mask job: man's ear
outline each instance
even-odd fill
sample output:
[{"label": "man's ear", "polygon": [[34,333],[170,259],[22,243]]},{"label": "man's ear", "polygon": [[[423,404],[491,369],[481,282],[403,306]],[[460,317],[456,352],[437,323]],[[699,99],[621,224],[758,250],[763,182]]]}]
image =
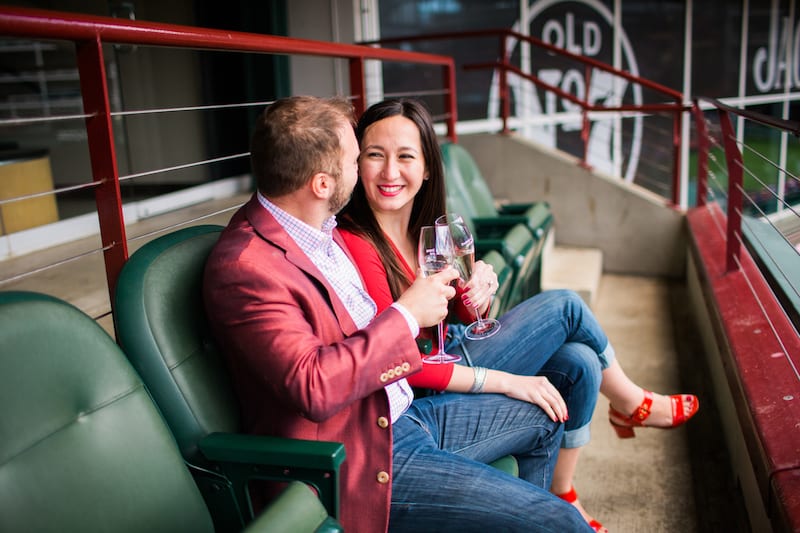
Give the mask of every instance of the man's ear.
[{"label": "man's ear", "polygon": [[335,190],[335,181],[328,173],[320,172],[311,177],[309,186],[311,191],[314,196],[320,199],[329,199]]}]

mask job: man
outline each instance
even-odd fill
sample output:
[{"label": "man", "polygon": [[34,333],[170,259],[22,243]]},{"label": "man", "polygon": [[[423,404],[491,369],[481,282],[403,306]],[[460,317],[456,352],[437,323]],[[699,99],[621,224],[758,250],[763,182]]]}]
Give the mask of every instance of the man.
[{"label": "man", "polygon": [[[274,102],[259,119],[251,143],[251,157],[258,193],[234,215],[208,260],[205,276],[204,298],[213,329],[227,358],[242,407],[245,427],[251,433],[343,442],[348,456],[342,467],[342,501],[340,519],[348,532],[375,532],[388,530],[465,531],[580,531],[589,528],[577,511],[547,491],[564,426],[553,422],[537,406],[498,395],[449,394],[416,400],[404,378],[422,367],[415,339],[420,327],[432,326],[445,318],[454,290],[449,284],[459,275],[452,268],[426,278],[421,276],[389,309],[378,315],[335,229],[335,214],[347,202],[357,179],[358,146],[352,128],[352,108],[344,100],[292,97]],[[485,464],[510,453],[520,458],[521,478],[511,477]]]}]

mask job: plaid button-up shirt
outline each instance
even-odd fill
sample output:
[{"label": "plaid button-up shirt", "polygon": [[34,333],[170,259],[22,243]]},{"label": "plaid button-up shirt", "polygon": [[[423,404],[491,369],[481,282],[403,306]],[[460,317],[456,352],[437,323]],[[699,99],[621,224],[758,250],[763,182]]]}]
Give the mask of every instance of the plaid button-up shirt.
[{"label": "plaid button-up shirt", "polygon": [[[312,227],[281,209],[257,192],[259,203],[274,217],[301,249],[318,268],[326,278],[342,301],[358,328],[365,328],[376,314],[377,308],[374,302],[364,288],[355,266],[337,243],[333,240],[332,233],[337,223],[334,215],[323,223],[322,231]],[[409,407],[414,396],[410,386],[404,378],[385,386],[390,404],[390,415],[393,423]],[[402,313],[408,324],[412,334],[415,338],[419,329],[415,320],[401,305],[391,304]]]}]

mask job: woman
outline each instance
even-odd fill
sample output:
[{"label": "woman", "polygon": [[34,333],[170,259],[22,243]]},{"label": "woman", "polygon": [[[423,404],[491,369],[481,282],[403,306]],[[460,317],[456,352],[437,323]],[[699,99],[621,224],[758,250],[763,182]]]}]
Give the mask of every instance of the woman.
[{"label": "woman", "polygon": [[[456,392],[500,393],[538,405],[555,420],[565,421],[565,435],[551,486],[552,492],[573,504],[596,531],[606,530],[582,508],[572,484],[581,447],[589,441],[589,424],[596,400],[596,389],[591,392],[593,365],[602,368],[600,390],[610,401],[609,419],[620,437],[632,437],[634,426],[674,427],[683,423],[696,413],[699,404],[695,395],[656,396],[633,383],[624,373],[603,330],[582,300],[573,292],[560,290],[543,292],[517,305],[500,319],[503,326],[495,336],[479,341],[465,340],[461,328],[451,327],[446,351],[463,355],[477,367],[490,369],[485,373],[462,365],[426,365],[423,371],[408,380],[417,387]],[[430,116],[422,104],[413,100],[390,100],[373,105],[361,117],[355,130],[362,151],[359,160],[360,179],[352,198],[339,217],[339,225],[379,311],[389,305],[412,282],[417,272],[416,250],[419,229],[445,213],[445,182],[441,156]],[[453,312],[464,323],[472,322],[475,308],[485,315],[498,284],[491,266],[477,260],[471,280],[460,285]],[[567,376],[584,384],[583,392],[562,399],[551,383]]]}]

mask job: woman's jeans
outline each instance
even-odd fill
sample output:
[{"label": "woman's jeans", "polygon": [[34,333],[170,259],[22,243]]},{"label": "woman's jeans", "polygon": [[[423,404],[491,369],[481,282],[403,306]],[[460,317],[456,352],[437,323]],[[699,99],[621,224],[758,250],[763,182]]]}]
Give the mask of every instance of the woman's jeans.
[{"label": "woman's jeans", "polygon": [[500,318],[501,330],[489,339],[474,341],[459,338],[460,328],[452,328],[456,338],[447,346],[447,351],[464,355],[471,365],[485,367],[520,375],[545,375],[561,393],[567,405],[569,418],[566,424],[562,448],[575,448],[587,444],[590,439],[589,425],[594,411],[602,377],[601,370],[608,367],[615,354],[607,337],[591,311],[573,290],[551,290],[536,295],[520,303]]},{"label": "woman's jeans", "polygon": [[[592,531],[576,509],[548,492],[559,446],[579,446],[588,441],[588,426],[595,406],[601,378],[601,368],[607,367],[613,352],[603,331],[581,299],[574,292],[561,290],[542,293],[521,303],[501,318],[502,329],[490,339],[450,343],[446,350],[467,356],[472,364],[527,375],[546,375],[559,390],[567,403],[570,417],[566,424],[555,423],[536,405],[495,394],[471,394],[443,393],[415,400],[410,409],[393,424],[393,477],[390,531],[559,531]],[[489,466],[490,462],[509,454],[518,458],[521,477],[516,478]],[[565,440],[565,429],[572,434]]]}]

